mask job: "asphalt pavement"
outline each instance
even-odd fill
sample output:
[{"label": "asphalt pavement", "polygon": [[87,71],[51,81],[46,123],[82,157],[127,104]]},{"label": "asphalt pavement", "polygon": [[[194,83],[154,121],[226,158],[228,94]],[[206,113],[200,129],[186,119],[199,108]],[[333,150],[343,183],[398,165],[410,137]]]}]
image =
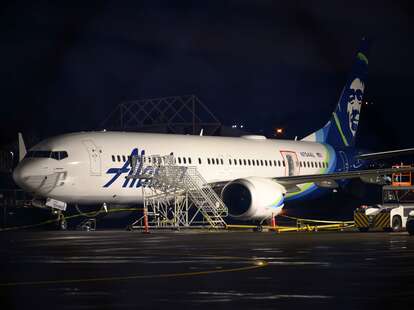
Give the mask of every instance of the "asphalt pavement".
[{"label": "asphalt pavement", "polygon": [[0,309],[202,309],[301,309],[306,308],[321,309],[402,309],[411,308],[414,297],[414,238],[402,233],[313,232],[307,233],[199,232],[194,231],[141,233],[124,231],[64,232],[25,231],[0,233]]}]

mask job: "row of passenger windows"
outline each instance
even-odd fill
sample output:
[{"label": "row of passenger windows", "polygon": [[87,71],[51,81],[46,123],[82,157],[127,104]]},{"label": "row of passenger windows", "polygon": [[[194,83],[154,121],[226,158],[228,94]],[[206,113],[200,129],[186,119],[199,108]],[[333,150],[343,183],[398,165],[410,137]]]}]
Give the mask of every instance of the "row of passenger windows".
[{"label": "row of passenger windows", "polygon": [[[228,164],[236,166],[272,166],[285,167],[286,165],[285,160],[276,160],[242,159],[228,159]],[[312,161],[300,161],[294,163],[298,166],[305,168],[328,168],[328,162]],[[224,165],[224,160],[221,158],[207,158],[206,160],[208,165]],[[130,156],[120,155],[112,155],[112,162],[125,162],[130,159]],[[179,164],[192,164],[192,160],[191,157],[176,157],[175,162]],[[151,162],[151,157],[145,157],[144,160],[150,162]],[[198,160],[198,164],[202,165],[202,160],[199,156]]]}]

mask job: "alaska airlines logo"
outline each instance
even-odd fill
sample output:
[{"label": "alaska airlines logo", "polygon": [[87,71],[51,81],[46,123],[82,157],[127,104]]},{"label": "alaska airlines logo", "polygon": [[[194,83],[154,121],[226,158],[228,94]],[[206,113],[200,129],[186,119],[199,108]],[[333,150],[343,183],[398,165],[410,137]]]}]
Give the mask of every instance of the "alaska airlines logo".
[{"label": "alaska airlines logo", "polygon": [[[127,175],[132,175],[133,171],[130,161],[127,159],[121,168],[111,168],[106,171],[106,174],[113,175],[112,177],[103,187],[107,188],[111,186],[119,177],[125,175],[125,180],[122,186],[124,188],[128,187],[133,189],[133,187],[138,188],[142,186],[144,187],[149,185],[151,181],[145,178],[138,179],[126,178]],[[143,163],[144,162],[141,161],[137,162],[137,172],[138,175],[153,175],[157,172],[152,167],[147,167],[143,170]],[[137,147],[131,151],[131,157],[139,154]],[[142,150],[140,154],[141,156],[145,156],[145,150]]]},{"label": "alaska airlines logo", "polygon": [[365,87],[363,82],[359,78],[355,78],[350,85],[348,92],[347,105],[347,110],[349,126],[349,129],[353,136],[355,136],[358,126],[359,121],[360,113],[363,97]]}]

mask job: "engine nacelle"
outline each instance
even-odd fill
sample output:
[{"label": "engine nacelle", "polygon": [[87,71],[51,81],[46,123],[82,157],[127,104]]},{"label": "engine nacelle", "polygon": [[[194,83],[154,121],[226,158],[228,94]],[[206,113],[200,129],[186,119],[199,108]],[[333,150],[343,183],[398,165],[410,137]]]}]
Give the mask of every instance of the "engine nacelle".
[{"label": "engine nacelle", "polygon": [[234,218],[245,220],[264,220],[280,213],[284,205],[284,197],[286,193],[286,189],[281,185],[271,179],[256,177],[248,177],[250,178],[238,179],[227,184],[223,189],[221,194],[223,201],[227,207],[230,215]]}]

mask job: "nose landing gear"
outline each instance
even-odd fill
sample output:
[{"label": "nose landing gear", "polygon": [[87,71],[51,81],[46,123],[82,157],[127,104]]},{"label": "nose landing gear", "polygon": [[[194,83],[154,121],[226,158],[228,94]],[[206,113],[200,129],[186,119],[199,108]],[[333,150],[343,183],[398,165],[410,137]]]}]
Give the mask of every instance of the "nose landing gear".
[{"label": "nose landing gear", "polygon": [[64,215],[61,211],[59,211],[57,217],[57,229],[63,231],[67,230],[68,226],[67,221]]}]

